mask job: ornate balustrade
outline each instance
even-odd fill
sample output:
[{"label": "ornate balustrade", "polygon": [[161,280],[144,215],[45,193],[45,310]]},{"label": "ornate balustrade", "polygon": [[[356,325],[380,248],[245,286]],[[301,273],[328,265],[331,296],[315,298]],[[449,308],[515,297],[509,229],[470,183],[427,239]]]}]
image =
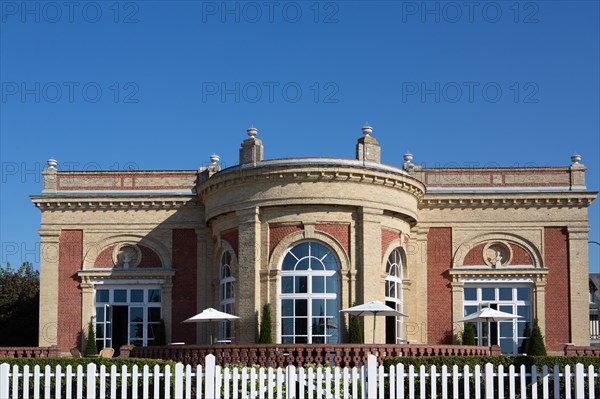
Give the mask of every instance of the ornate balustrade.
[{"label": "ornate balustrade", "polygon": [[61,353],[58,346],[51,346],[49,347],[0,347],[0,358],[45,358],[43,357],[56,358],[61,357]]},{"label": "ornate balustrade", "polygon": [[[207,355],[212,354],[216,356],[216,363],[222,365],[234,365],[238,364],[246,366],[257,365],[263,366],[282,367],[289,365],[298,366],[308,364],[326,364],[344,367],[366,364],[368,355],[373,354],[377,356],[379,364],[383,364],[384,359],[405,356],[481,356],[489,354],[489,348],[481,346],[443,345],[421,345],[417,344],[403,345],[384,344],[380,345],[360,344],[312,345],[301,345],[281,344],[267,345],[258,344],[254,345],[176,345],[145,347],[134,347],[129,356],[139,358],[154,358],[170,360],[194,366],[200,364],[204,365],[204,360]],[[492,351],[494,355],[500,355],[500,350],[499,346],[494,346]]]},{"label": "ornate balustrade", "polygon": [[600,346],[581,346],[565,345],[564,350],[564,356],[600,356]]}]

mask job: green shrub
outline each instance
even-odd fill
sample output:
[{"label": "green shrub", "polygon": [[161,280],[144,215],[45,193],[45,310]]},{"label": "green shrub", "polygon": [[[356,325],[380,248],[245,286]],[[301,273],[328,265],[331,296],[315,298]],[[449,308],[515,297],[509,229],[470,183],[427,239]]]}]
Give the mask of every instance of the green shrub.
[{"label": "green shrub", "polygon": [[462,344],[465,345],[476,345],[476,328],[474,324],[472,323],[465,323],[464,329],[462,333]]},{"label": "green shrub", "polygon": [[361,323],[359,317],[353,316],[351,314],[349,324],[349,343],[357,343],[362,344],[363,342],[362,328]]},{"label": "green shrub", "polygon": [[262,310],[262,315],[260,325],[259,344],[273,344],[272,328],[271,313],[271,308],[269,303],[265,303]]},{"label": "green shrub", "polygon": [[89,320],[91,321],[88,324],[87,341],[85,351],[85,355],[88,356],[96,355],[98,354],[98,350],[96,344],[95,328],[93,320]]},{"label": "green shrub", "polygon": [[538,325],[538,320],[534,319],[533,327],[531,335],[529,342],[527,353],[530,356],[547,356],[547,352],[544,343],[544,339],[541,333],[541,331]]}]

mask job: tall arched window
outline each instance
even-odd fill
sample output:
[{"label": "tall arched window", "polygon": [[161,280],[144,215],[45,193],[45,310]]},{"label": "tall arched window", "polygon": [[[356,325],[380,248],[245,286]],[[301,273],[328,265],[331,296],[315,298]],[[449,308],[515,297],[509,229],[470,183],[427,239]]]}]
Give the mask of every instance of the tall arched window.
[{"label": "tall arched window", "polygon": [[[224,252],[221,258],[220,267],[220,303],[221,311],[229,314],[233,314],[233,306],[235,302],[234,285],[235,279],[233,276],[231,268],[231,254],[228,252]],[[229,320],[221,323],[219,336],[221,340],[232,340],[233,337],[232,324]]]},{"label": "tall arched window", "polygon": [[[402,273],[403,265],[401,249],[397,248],[392,251],[387,260],[386,270],[387,274],[385,281],[385,294],[386,304],[398,311],[403,312],[403,308]],[[386,318],[386,343],[401,343],[403,326],[403,317],[395,317],[391,316]]]},{"label": "tall arched window", "polygon": [[333,251],[323,244],[313,241],[306,241],[297,244],[287,250],[282,263],[281,282],[281,307],[282,343],[339,343],[339,262]]}]

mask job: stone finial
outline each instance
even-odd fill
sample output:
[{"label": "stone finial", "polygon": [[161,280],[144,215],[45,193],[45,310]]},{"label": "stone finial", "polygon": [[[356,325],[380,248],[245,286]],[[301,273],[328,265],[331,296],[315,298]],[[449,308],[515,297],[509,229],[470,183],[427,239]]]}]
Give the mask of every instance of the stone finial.
[{"label": "stone finial", "polygon": [[57,164],[58,164],[56,160],[53,158],[51,158],[47,160],[47,164],[49,169],[56,169]]},{"label": "stone finial", "polygon": [[217,154],[212,154],[210,157],[211,164],[218,164],[218,163],[220,160],[220,156],[216,155]]},{"label": "stone finial", "polygon": [[220,171],[221,170],[221,166],[219,164],[220,158],[221,157],[215,154],[212,154],[210,157],[211,164],[209,164],[207,168],[206,168],[208,172],[208,177],[212,176],[215,173]]},{"label": "stone finial", "polygon": [[571,160],[573,164],[579,164],[581,162],[582,158],[578,153],[574,153],[571,157]]},{"label": "stone finial", "polygon": [[370,137],[372,133],[373,129],[367,121],[364,126],[362,128],[363,135],[366,137]]},{"label": "stone finial", "polygon": [[415,165],[412,162],[413,158],[413,154],[409,151],[403,155],[404,162],[402,168],[410,174],[414,173],[414,169]]},{"label": "stone finial", "polygon": [[258,129],[257,129],[253,126],[252,126],[246,130],[247,134],[252,138],[255,138],[258,133]]}]

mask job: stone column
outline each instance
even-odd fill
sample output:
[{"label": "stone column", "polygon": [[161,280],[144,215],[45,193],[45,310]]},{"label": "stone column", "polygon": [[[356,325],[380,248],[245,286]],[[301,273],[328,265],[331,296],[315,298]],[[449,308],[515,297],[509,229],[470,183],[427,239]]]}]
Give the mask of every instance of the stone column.
[{"label": "stone column", "polygon": [[[363,207],[359,209],[358,231],[359,231],[357,268],[358,300],[359,304],[370,302],[376,300],[384,302],[385,288],[383,274],[381,240],[381,221],[383,214],[383,210]],[[376,317],[376,332],[375,343],[381,343],[385,342],[385,317]],[[373,316],[368,316],[363,319],[364,327],[364,335],[365,343],[372,343],[373,337]]]},{"label": "stone column", "polygon": [[172,342],[172,332],[173,328],[172,323],[172,290],[173,286],[172,281],[170,276],[167,281],[162,284],[162,298],[163,318],[165,326],[165,339],[167,344]]},{"label": "stone column", "polygon": [[537,276],[536,280],[533,287],[533,300],[532,302],[534,314],[534,318],[537,318],[539,327],[543,336],[545,336],[546,327],[545,318],[545,292],[546,284],[545,277]]},{"label": "stone column", "polygon": [[53,231],[42,228],[39,232],[40,236],[40,285],[39,320],[39,341],[38,345],[44,347],[57,345],[58,300],[58,269],[59,239],[60,231]]},{"label": "stone column", "polygon": [[589,346],[589,286],[588,263],[588,239],[589,226],[568,226],[570,282],[569,280],[570,296],[571,340],[574,344],[580,346]]},{"label": "stone column", "polygon": [[238,289],[236,297],[240,299],[237,305],[239,319],[238,324],[239,328],[237,341],[244,344],[249,343],[255,343],[257,337],[258,321],[257,314],[260,310],[261,306],[260,295],[260,278],[261,260],[260,241],[261,237],[259,215],[259,207],[236,211],[239,228],[239,247],[238,262],[239,278],[237,286]]},{"label": "stone column", "polygon": [[[451,284],[452,296],[452,315],[453,321],[464,316],[463,312],[464,306],[463,299],[464,285],[463,281],[459,278],[453,277],[453,280]],[[456,337],[460,336],[464,328],[464,323],[453,323],[453,336]],[[456,344],[458,342],[453,342]]]},{"label": "stone column", "polygon": [[[87,337],[88,323],[91,321],[96,322],[94,304],[95,300],[94,295],[94,286],[89,280],[89,278],[83,278],[80,285],[82,292],[82,310],[81,331],[85,331],[82,337],[82,344],[84,348]],[[92,316],[94,318],[92,321]]]},{"label": "stone column", "polygon": [[417,341],[417,343],[427,343],[427,238],[428,228],[414,227],[411,231],[411,236],[414,238],[406,244],[407,270],[410,277],[411,289],[404,292],[404,305],[405,313],[409,316],[404,319],[404,326],[405,330],[404,339]]}]

